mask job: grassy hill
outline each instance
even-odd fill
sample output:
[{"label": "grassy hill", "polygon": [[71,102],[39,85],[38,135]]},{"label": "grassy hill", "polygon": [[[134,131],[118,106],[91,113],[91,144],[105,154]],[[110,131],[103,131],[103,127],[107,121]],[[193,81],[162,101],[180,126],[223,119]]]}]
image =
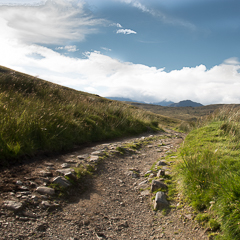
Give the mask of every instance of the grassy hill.
[{"label": "grassy hill", "polygon": [[[210,105],[199,107],[165,107],[157,105],[139,103],[131,102],[130,104],[154,113],[159,114],[170,117],[171,118],[179,119],[185,121],[195,121],[200,118],[210,114],[214,112],[217,109],[224,107],[224,105],[222,104],[218,104]],[[227,105],[231,107],[234,106],[240,106],[238,105]]]},{"label": "grassy hill", "polygon": [[160,130],[162,125],[174,125],[180,123],[176,120],[162,116],[119,102],[106,99],[98,96],[75,90],[55,84],[0,66],[0,164],[6,164],[11,160],[24,156],[48,152],[55,152],[63,150],[72,149],[74,145],[79,145],[83,143],[97,141],[135,134],[149,130]]}]

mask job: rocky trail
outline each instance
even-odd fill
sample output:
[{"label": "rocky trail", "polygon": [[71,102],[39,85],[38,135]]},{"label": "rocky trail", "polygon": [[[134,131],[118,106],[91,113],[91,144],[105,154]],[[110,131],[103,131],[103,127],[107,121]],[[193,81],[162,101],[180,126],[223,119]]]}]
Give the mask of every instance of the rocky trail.
[{"label": "rocky trail", "polygon": [[[41,161],[11,168],[0,172],[1,176],[0,183],[0,230],[1,234],[0,239],[57,239],[68,240],[87,239],[91,240],[104,239],[110,239],[114,240],[129,239],[208,239],[206,232],[193,219],[194,214],[190,207],[183,204],[179,195],[175,201],[165,200],[157,202],[153,200],[158,188],[167,189],[168,181],[171,177],[171,166],[176,159],[173,154],[170,161],[165,161],[166,154],[175,152],[184,138],[184,134],[169,130],[165,132],[133,138],[121,141],[97,145],[93,147],[87,147],[78,151],[58,157],[45,159]],[[71,186],[71,180],[75,179],[73,167],[88,164],[92,165],[96,170],[92,176],[85,177],[84,181],[79,185]],[[63,186],[66,198],[61,197],[59,192],[53,189],[53,182]],[[167,209],[153,211],[154,201],[158,208],[166,203]],[[68,177],[69,181],[65,180],[64,175]]]}]

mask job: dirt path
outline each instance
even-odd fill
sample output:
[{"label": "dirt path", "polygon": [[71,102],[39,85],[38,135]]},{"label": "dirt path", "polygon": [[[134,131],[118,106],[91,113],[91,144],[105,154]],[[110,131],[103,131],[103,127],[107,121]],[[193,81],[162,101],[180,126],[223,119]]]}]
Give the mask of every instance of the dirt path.
[{"label": "dirt path", "polygon": [[[17,213],[14,213],[2,207],[0,214],[0,221],[1,239],[67,239],[71,240],[84,239],[110,239],[114,240],[129,239],[208,239],[204,231],[191,219],[193,215],[191,209],[183,206],[180,208],[179,202],[171,202],[172,209],[166,214],[160,211],[152,211],[152,205],[151,194],[148,190],[150,185],[148,178],[144,177],[145,173],[149,170],[156,161],[165,157],[168,151],[174,152],[185,137],[181,134],[170,131],[167,133],[161,133],[154,135],[155,139],[139,149],[135,153],[127,152],[123,155],[119,154],[114,154],[99,163],[98,169],[92,178],[86,179],[85,186],[88,188],[83,192],[76,189],[71,193],[67,203],[44,196],[35,205],[31,202],[25,205],[24,209]],[[41,164],[28,166],[28,170],[22,170],[23,175],[15,173],[8,182],[5,177],[10,176],[8,170],[3,174],[1,180],[10,188],[1,194],[0,202],[3,207],[3,201],[10,200],[23,199],[24,193],[20,197],[16,188],[16,181],[26,181],[26,175],[38,184],[39,177],[34,177],[38,168],[38,172],[46,167],[46,162],[42,162]],[[102,149],[103,145],[99,145],[94,148],[87,148],[77,152],[63,156],[56,164],[56,159],[48,160],[48,163],[53,163],[52,168],[70,158],[83,154],[89,154],[90,152]],[[123,144],[123,142],[110,144],[108,147],[113,149]],[[141,138],[128,139],[128,142],[139,141]],[[44,206],[43,201],[53,204],[50,207]],[[32,199],[35,193],[30,191]],[[56,209],[52,207],[55,203]]]}]

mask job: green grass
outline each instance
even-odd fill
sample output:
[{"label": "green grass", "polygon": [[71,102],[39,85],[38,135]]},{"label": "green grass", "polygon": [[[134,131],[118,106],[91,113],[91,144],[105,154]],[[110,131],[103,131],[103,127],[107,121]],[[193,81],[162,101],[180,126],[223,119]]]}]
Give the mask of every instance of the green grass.
[{"label": "green grass", "polygon": [[32,156],[39,153],[58,152],[72,149],[76,145],[80,145],[84,143],[115,138],[123,136],[133,135],[150,130],[155,131],[162,130],[161,126],[165,123],[164,117],[123,103],[106,99],[99,96],[78,91],[42,80],[37,78],[8,69],[0,66],[0,165],[7,165],[14,161],[18,160],[23,156]]},{"label": "green grass", "polygon": [[187,199],[196,210],[207,212],[213,220],[209,220],[209,224],[210,228],[216,230],[221,226],[222,234],[219,239],[240,239],[240,144],[240,108],[224,108],[215,113],[202,123],[201,127],[197,128],[189,133],[185,140],[184,144],[181,148],[179,154],[182,160],[177,165],[177,171],[178,179],[181,183],[181,189],[184,193]]}]

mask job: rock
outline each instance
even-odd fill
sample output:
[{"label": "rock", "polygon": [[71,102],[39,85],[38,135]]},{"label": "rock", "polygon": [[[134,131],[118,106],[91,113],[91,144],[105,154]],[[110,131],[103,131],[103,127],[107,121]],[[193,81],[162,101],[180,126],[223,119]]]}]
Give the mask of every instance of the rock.
[{"label": "rock", "polygon": [[150,195],[150,191],[149,190],[145,190],[141,192],[142,197],[143,196],[147,196]]},{"label": "rock", "polygon": [[167,166],[163,166],[162,169],[167,170],[169,170],[169,167]]},{"label": "rock", "polygon": [[152,183],[151,188],[151,192],[153,192],[159,189],[159,188],[166,189],[168,188],[167,185],[160,181],[153,180]]},{"label": "rock", "polygon": [[74,172],[74,169],[70,168],[65,168],[67,169],[60,169],[56,170],[56,172],[64,176],[65,174],[70,172]]},{"label": "rock", "polygon": [[149,182],[147,180],[143,180],[145,181],[139,183],[138,185],[140,186],[145,184]]},{"label": "rock", "polygon": [[23,206],[24,205],[20,202],[12,201],[4,201],[4,207],[10,210],[17,211],[21,210]]},{"label": "rock", "polygon": [[99,156],[95,155],[91,155],[89,161],[92,162],[97,163],[99,160]]},{"label": "rock", "polygon": [[90,154],[92,155],[103,155],[105,153],[102,151],[95,151]]},{"label": "rock", "polygon": [[155,175],[156,174],[152,173],[147,177],[152,178],[156,177],[155,176]]},{"label": "rock", "polygon": [[38,185],[34,182],[30,181],[29,183],[30,187],[36,187]]},{"label": "rock", "polygon": [[52,188],[41,186],[37,188],[36,191],[41,194],[54,195],[55,194],[55,190]]},{"label": "rock", "polygon": [[50,172],[44,171],[40,171],[40,175],[44,177],[52,177],[52,173]]},{"label": "rock", "polygon": [[43,163],[47,166],[54,166],[54,164],[52,163]]},{"label": "rock", "polygon": [[29,189],[25,186],[20,186],[19,189],[25,191],[29,191]]},{"label": "rock", "polygon": [[77,181],[77,177],[71,172],[69,172],[64,175],[64,176],[74,181]]},{"label": "rock", "polygon": [[166,170],[162,169],[158,171],[157,175],[158,179],[160,176],[165,176],[165,171]]},{"label": "rock", "polygon": [[157,166],[166,166],[168,164],[164,161],[159,161],[157,164]]},{"label": "rock", "polygon": [[49,227],[47,223],[41,223],[43,224],[39,224],[36,228],[37,231],[41,231],[42,232],[46,231],[48,227]]},{"label": "rock", "polygon": [[152,170],[148,170],[150,171],[147,171],[144,175],[152,173]]},{"label": "rock", "polygon": [[17,182],[16,180],[16,185],[23,185],[23,182],[19,180]]},{"label": "rock", "polygon": [[60,166],[63,168],[69,168],[71,166],[67,163],[64,163]]},{"label": "rock", "polygon": [[42,201],[41,204],[43,207],[51,207],[52,205],[47,201]]},{"label": "rock", "polygon": [[131,172],[131,177],[134,178],[139,178],[140,174],[139,176],[139,173],[135,172]]},{"label": "rock", "polygon": [[82,155],[77,156],[78,159],[83,160],[87,158],[89,156],[86,154]]},{"label": "rock", "polygon": [[71,186],[71,183],[66,179],[60,176],[59,176],[55,178],[54,178],[52,182],[52,183],[57,184],[58,184],[63,187],[65,188]]},{"label": "rock", "polygon": [[158,209],[159,210],[165,208],[169,206],[169,204],[167,200],[166,194],[163,192],[160,191],[156,193],[156,195],[154,203],[154,209]]}]

